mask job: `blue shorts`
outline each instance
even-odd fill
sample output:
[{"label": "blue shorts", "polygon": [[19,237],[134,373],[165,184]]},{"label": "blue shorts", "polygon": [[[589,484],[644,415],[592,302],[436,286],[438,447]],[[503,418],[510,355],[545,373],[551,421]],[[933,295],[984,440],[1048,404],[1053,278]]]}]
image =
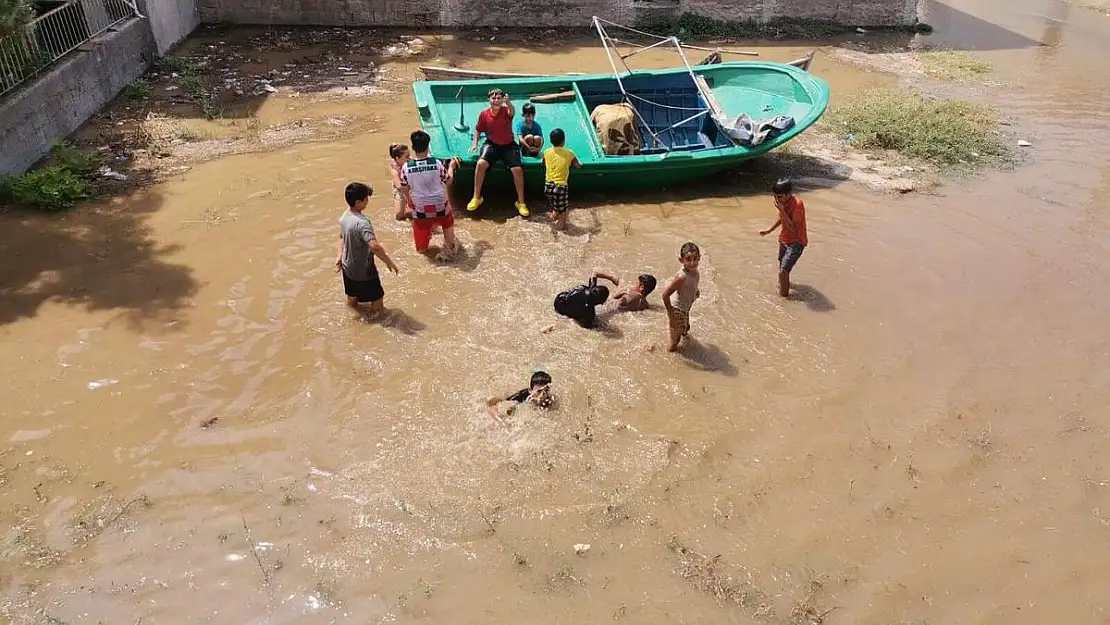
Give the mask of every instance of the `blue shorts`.
[{"label": "blue shorts", "polygon": [[780,270],[790,272],[802,255],[805,246],[800,243],[780,244],[778,252],[778,260],[780,264]]}]

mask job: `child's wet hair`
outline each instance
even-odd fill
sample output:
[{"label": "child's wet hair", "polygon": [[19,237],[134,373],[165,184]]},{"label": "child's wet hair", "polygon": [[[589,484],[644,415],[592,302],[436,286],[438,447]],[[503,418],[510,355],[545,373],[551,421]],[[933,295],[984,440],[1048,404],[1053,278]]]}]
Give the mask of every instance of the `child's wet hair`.
[{"label": "child's wet hair", "polygon": [[522,115],[535,115],[536,110],[533,104],[530,102],[523,105],[522,110]]},{"label": "child's wet hair", "polygon": [[353,182],[348,184],[345,190],[345,198],[348,206],[353,208],[358,202],[370,198],[373,192],[372,188],[367,184],[359,182]]},{"label": "child's wet hair", "polygon": [[589,292],[590,305],[600,305],[606,302],[609,297],[609,291],[607,287],[602,285],[599,285],[592,288]]},{"label": "child's wet hair", "polygon": [[541,370],[533,373],[530,380],[530,388],[535,388],[539,386],[544,386],[552,384],[552,377],[546,372]]},{"label": "child's wet hair", "polygon": [[556,128],[551,131],[549,136],[552,146],[557,147],[562,147],[565,143],[565,133],[563,129],[559,128]]},{"label": "child's wet hair", "polygon": [[643,274],[638,277],[639,284],[643,286],[642,294],[645,296],[651,293],[657,286],[657,280],[653,275],[647,274]]},{"label": "child's wet hair", "polygon": [[694,254],[700,256],[700,249],[695,243],[691,242],[686,242],[681,246],[680,251],[680,258],[684,258],[690,254]]},{"label": "child's wet hair", "polygon": [[406,152],[408,151],[407,145],[399,143],[391,143],[389,146],[389,156],[394,159],[398,158]]},{"label": "child's wet hair", "polygon": [[502,89],[496,87],[492,88],[488,91],[488,96],[491,97],[495,95],[504,95],[504,93]]},{"label": "child's wet hair", "polygon": [[776,195],[788,195],[792,193],[793,189],[793,185],[790,178],[785,177],[777,180],[772,187],[772,193]]},{"label": "child's wet hair", "polygon": [[410,135],[410,143],[411,141],[413,151],[417,153],[423,153],[427,152],[430,144],[430,136],[423,130],[414,130]]}]

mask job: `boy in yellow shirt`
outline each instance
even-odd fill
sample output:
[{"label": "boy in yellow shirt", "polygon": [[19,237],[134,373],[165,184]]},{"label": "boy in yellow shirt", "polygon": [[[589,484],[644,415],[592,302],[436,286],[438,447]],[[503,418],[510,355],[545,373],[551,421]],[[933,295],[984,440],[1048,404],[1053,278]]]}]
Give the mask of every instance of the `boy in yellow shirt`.
[{"label": "boy in yellow shirt", "polygon": [[546,172],[544,191],[551,211],[550,215],[554,223],[554,229],[563,230],[566,226],[567,213],[569,209],[568,181],[571,167],[581,168],[581,164],[573,151],[565,147],[565,134],[562,129],[556,128],[550,132],[551,147],[542,154]]}]

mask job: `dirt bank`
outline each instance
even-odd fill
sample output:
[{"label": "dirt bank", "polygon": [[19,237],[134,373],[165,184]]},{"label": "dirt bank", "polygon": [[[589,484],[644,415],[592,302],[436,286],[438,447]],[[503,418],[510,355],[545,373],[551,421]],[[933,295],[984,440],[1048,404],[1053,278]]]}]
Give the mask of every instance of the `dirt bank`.
[{"label": "dirt bank", "polygon": [[[506,69],[495,51],[534,35],[510,30],[437,34],[383,30],[310,29],[258,29],[205,27],[157,65],[81,129],[74,138],[80,146],[101,151],[113,173],[101,180],[104,192],[122,193],[178,173],[197,163],[231,154],[266,151],[304,142],[328,141],[377,131],[381,109],[395,102],[406,108],[411,81],[423,78],[417,66],[425,64]],[[888,154],[855,150],[840,129],[826,119],[791,143],[777,159],[800,154],[811,158],[793,163],[816,184],[850,179],[886,193],[930,189],[938,178],[937,167]],[[929,76],[921,51],[881,35],[861,34],[821,48],[814,67],[836,80],[837,64],[856,66],[889,82],[943,96],[942,84]],[[552,31],[542,44],[556,54],[597,46],[595,39],[584,37],[556,40]],[[763,48],[763,58],[775,58],[776,48]],[[845,93],[839,86],[834,92],[834,104]]]}]

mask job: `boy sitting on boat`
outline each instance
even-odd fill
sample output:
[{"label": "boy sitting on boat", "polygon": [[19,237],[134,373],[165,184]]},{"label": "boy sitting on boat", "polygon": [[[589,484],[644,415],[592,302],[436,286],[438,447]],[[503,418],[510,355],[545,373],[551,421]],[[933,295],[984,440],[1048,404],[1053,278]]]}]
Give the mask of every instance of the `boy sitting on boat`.
[{"label": "boy sitting on boat", "polygon": [[442,228],[444,240],[443,259],[459,250],[460,245],[454,234],[454,210],[449,198],[448,185],[452,181],[458,160],[453,158],[448,165],[429,155],[430,136],[424,130],[417,130],[410,134],[413,157],[402,166],[400,178],[403,192],[412,211],[412,229],[415,248],[420,253],[425,253],[429,247],[434,228],[438,226]]},{"label": "boy sitting on boat", "polygon": [[544,143],[542,126],[535,119],[536,110],[532,103],[525,103],[522,108],[522,119],[517,123],[516,130],[517,138],[521,146],[522,156],[539,157]]},{"label": "boy sitting on boat", "polygon": [[481,193],[486,174],[490,167],[502,160],[509,169],[512,175],[517,196],[515,206],[520,216],[527,217],[530,213],[524,200],[524,182],[520,148],[513,133],[512,119],[516,113],[508,94],[496,87],[489,91],[489,107],[480,113],[474,131],[473,141],[469,152],[478,152],[480,135],[485,134],[486,140],[476,166],[473,195],[467,206],[467,211],[476,211],[484,201]]}]

